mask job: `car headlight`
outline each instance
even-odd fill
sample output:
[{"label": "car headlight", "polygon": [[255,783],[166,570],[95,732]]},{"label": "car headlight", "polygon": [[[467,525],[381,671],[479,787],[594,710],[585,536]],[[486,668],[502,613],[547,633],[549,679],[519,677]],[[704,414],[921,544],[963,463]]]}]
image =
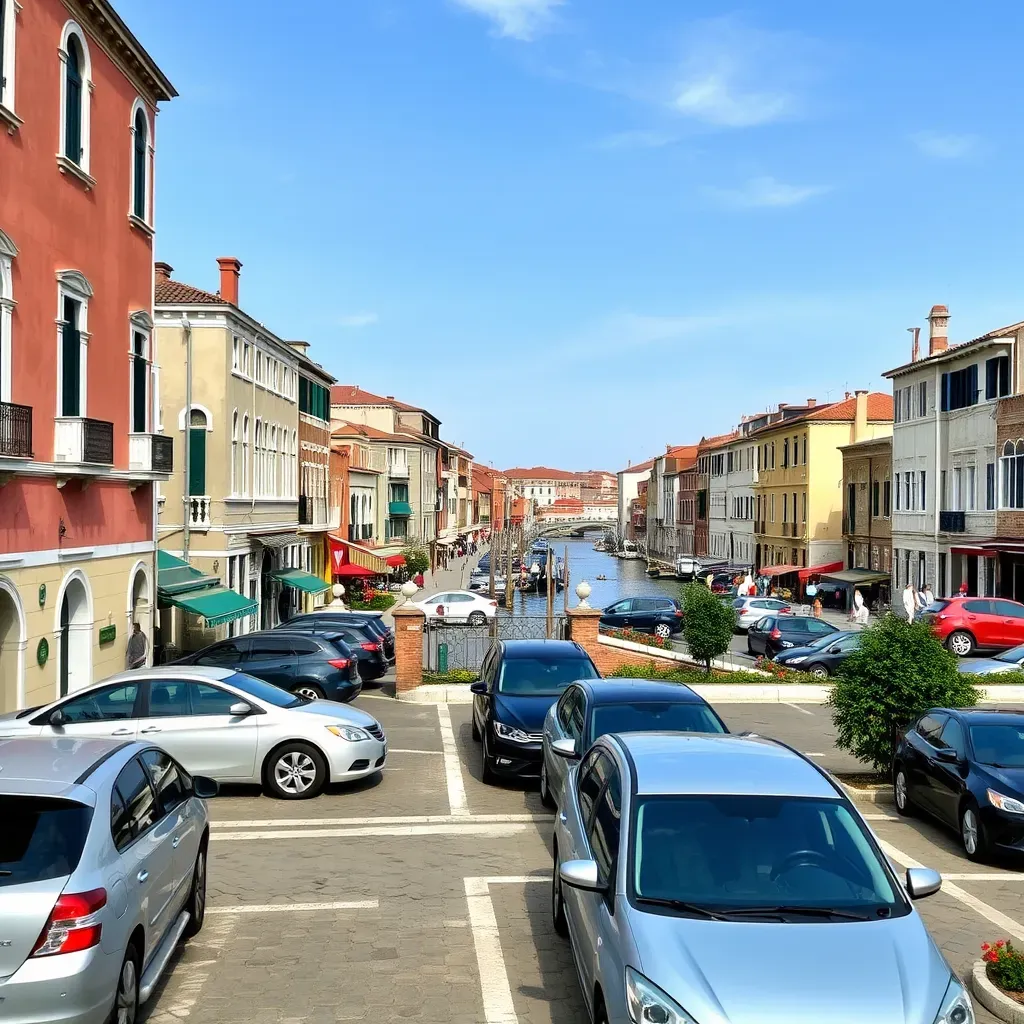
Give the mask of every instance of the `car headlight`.
[{"label": "car headlight", "polygon": [[939,1011],[933,1024],[975,1024],[975,1017],[972,1004],[966,991],[955,977],[951,977]]},{"label": "car headlight", "polygon": [[998,809],[1011,813],[1020,814],[1024,814],[1024,802],[1014,798],[1006,796],[992,789],[987,789],[987,796],[990,803]]},{"label": "car headlight", "polygon": [[516,743],[527,743],[534,742],[533,738],[526,732],[522,730],[500,722],[495,722],[494,727],[496,735],[501,738]]},{"label": "car headlight", "polygon": [[329,732],[338,737],[347,741],[354,742],[358,742],[370,739],[370,735],[362,729],[356,727],[341,725],[330,725],[326,727]]},{"label": "car headlight", "polygon": [[807,656],[799,656],[792,658],[785,658],[785,664],[790,665],[797,665],[802,663],[807,660]]},{"label": "car headlight", "polygon": [[630,967],[626,967],[626,995],[627,1007],[630,1019],[635,1024],[697,1024],[694,1020],[671,998],[646,978]]}]

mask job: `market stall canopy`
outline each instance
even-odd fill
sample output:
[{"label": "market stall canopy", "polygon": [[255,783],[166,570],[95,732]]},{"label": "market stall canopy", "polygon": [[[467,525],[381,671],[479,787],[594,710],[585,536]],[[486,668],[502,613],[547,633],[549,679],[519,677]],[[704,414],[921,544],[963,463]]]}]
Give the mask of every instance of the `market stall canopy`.
[{"label": "market stall canopy", "polygon": [[357,565],[351,563],[347,563],[333,570],[335,575],[343,577],[353,577],[366,578],[380,575],[376,571]]},{"label": "market stall canopy", "polygon": [[218,577],[206,575],[183,560],[172,555],[161,549],[157,550],[157,585],[159,601],[170,602],[174,595],[200,591],[218,586],[220,582]]},{"label": "market stall canopy", "polygon": [[799,571],[799,567],[795,565],[784,564],[773,566],[763,567],[760,571],[759,575],[764,576],[778,576]]},{"label": "market stall canopy", "polygon": [[880,582],[888,581],[890,577],[889,573],[861,568],[855,568],[834,572],[822,573],[823,579],[853,585],[869,585]]},{"label": "market stall canopy", "polygon": [[170,598],[170,603],[187,611],[202,617],[209,628],[255,614],[258,608],[258,603],[239,594],[235,591],[221,586],[217,586],[209,589],[178,595]]},{"label": "market stall canopy", "polygon": [[396,554],[387,557],[385,561],[387,565],[395,568],[405,566],[406,564],[406,560],[404,556],[400,554]]},{"label": "market stall canopy", "polygon": [[285,569],[271,572],[269,575],[284,585],[309,594],[318,594],[326,592],[331,588],[331,584],[316,576],[297,569]]},{"label": "market stall canopy", "polygon": [[806,580],[813,576],[842,570],[844,567],[844,562],[841,560],[804,568],[800,569],[797,576],[801,580]]},{"label": "market stall canopy", "polygon": [[334,574],[345,574],[340,572],[341,567],[348,564],[356,565],[370,570],[371,574],[380,575],[386,575],[389,571],[389,566],[385,558],[373,551],[352,542],[330,534],[328,538],[331,560],[331,569]]}]

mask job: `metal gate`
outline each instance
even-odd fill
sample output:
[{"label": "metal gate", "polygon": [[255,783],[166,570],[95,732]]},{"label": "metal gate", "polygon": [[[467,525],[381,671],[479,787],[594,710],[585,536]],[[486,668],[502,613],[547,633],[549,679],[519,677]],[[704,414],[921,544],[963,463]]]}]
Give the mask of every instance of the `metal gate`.
[{"label": "metal gate", "polygon": [[[440,620],[429,621],[425,624],[423,664],[425,672],[442,673],[457,669],[478,671],[487,652],[494,640],[543,639],[547,637],[547,621],[545,616],[500,616],[487,625],[479,627],[446,623]],[[552,639],[565,639],[568,634],[566,617],[556,615],[553,620]]]}]

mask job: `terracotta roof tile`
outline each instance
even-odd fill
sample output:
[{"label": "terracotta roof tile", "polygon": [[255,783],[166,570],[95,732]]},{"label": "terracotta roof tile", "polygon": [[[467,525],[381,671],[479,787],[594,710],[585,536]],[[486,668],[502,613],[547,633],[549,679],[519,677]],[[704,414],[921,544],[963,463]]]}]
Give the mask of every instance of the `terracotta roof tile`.
[{"label": "terracotta roof tile", "polygon": [[506,470],[504,475],[511,479],[525,480],[532,479],[548,479],[578,482],[579,478],[576,473],[545,467],[517,468]]},{"label": "terracotta roof tile", "polygon": [[390,407],[401,411],[420,412],[431,415],[427,410],[398,401],[393,397],[383,397],[364,390],[357,386],[347,385],[336,385],[331,388],[331,405],[382,406]]},{"label": "terracotta roof tile", "polygon": [[333,421],[331,437],[362,437],[372,440],[383,440],[404,442],[409,439],[401,435],[390,433],[368,425],[345,422]]},{"label": "terracotta roof tile", "polygon": [[157,280],[155,288],[155,304],[164,304],[187,305],[205,304],[228,305],[220,296],[181,282],[170,280]]},{"label": "terracotta roof tile", "polygon": [[923,357],[917,360],[906,363],[884,372],[883,376],[894,376],[944,358],[961,354],[961,350],[971,345],[1014,334],[1024,328],[1024,320],[1017,323],[1005,326],[969,340],[950,345],[945,349],[933,355]]},{"label": "terracotta roof tile", "polygon": [[618,472],[623,473],[638,473],[648,471],[653,467],[655,459],[650,459],[638,464],[629,466]]}]

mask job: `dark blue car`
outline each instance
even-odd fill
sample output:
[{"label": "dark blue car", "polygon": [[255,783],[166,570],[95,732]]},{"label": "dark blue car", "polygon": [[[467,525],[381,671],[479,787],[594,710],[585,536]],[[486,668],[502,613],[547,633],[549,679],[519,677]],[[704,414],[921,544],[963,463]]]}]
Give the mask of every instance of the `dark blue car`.
[{"label": "dark blue car", "polygon": [[542,760],[542,729],[545,716],[567,686],[578,680],[599,678],[599,674],[589,655],[576,642],[556,640],[521,640],[495,642],[484,658],[480,680],[473,684],[472,735],[482,746],[482,779],[490,784],[498,778],[539,778]]}]

